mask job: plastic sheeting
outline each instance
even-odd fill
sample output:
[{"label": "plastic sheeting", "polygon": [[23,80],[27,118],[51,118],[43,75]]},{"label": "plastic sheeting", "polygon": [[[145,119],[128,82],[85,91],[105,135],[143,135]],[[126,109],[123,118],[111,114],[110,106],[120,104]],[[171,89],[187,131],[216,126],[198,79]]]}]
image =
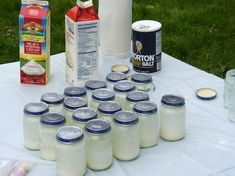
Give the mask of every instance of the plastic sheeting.
[{"label": "plastic sheeting", "polygon": [[[159,144],[155,147],[141,150],[141,154],[136,160],[128,162],[124,162],[114,159],[112,167],[104,171],[96,172],[88,170],[87,176],[141,176],[145,175],[150,176],[160,175],[169,176],[200,176],[235,175],[235,141],[235,124],[228,121],[227,115],[227,111],[223,106],[223,90],[224,80],[186,64],[163,53],[162,64],[162,69],[160,72],[153,74],[153,79],[156,86],[156,90],[153,101],[159,104],[162,95],[170,93],[184,96],[186,98],[187,116],[187,123],[186,136],[183,140],[176,142],[168,142],[161,140]],[[1,112],[0,135],[0,157],[5,157],[25,159],[41,162],[47,162],[40,159],[38,151],[28,151],[23,145],[22,111],[25,104],[32,101],[39,101],[41,94],[50,91],[54,91],[62,93],[64,88],[68,85],[65,80],[65,71],[64,67],[65,55],[62,53],[51,57],[51,78],[47,86],[19,84],[19,62],[15,63],[0,65],[0,108]],[[202,87],[207,87],[214,88],[218,93],[217,99],[209,101],[204,101],[196,98],[195,91]],[[109,72],[112,65],[120,63],[130,65],[129,60],[120,60],[100,59],[100,78],[104,79],[105,75]],[[54,162],[50,162],[49,167],[43,167],[42,171],[31,175],[39,176],[43,174],[43,176],[52,175],[55,171]]]}]

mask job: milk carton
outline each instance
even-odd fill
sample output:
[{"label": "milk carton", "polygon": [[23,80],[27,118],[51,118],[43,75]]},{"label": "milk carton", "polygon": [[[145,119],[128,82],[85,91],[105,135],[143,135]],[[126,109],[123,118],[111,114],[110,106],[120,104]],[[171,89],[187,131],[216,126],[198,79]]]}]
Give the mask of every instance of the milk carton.
[{"label": "milk carton", "polygon": [[96,79],[98,73],[97,69],[98,65],[99,28],[99,19],[96,13],[91,0],[83,2],[78,0],[76,6],[72,8],[66,13],[65,18],[65,28],[66,50],[66,79],[68,83],[76,85],[83,85],[86,80],[92,79]]},{"label": "milk carton", "polygon": [[20,60],[20,79],[21,83],[36,84],[46,84],[49,78],[50,62],[50,13],[48,7],[49,5],[47,1],[22,0],[22,3],[19,18],[19,44],[20,54],[19,52]]}]

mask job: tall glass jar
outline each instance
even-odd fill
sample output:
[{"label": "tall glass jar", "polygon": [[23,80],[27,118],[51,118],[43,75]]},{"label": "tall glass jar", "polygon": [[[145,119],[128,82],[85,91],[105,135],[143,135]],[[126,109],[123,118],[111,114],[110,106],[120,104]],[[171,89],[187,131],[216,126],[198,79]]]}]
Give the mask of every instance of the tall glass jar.
[{"label": "tall glass jar", "polygon": [[126,103],[125,110],[128,111],[132,111],[135,104],[136,103],[142,101],[149,101],[149,99],[150,99],[148,94],[142,91],[132,91],[134,92],[129,92],[127,95],[126,99]]},{"label": "tall glass jar", "polygon": [[112,132],[113,149],[114,155],[117,159],[122,160],[132,160],[136,158],[139,155],[140,151],[140,142],[138,118],[136,114],[136,113],[124,111],[120,111],[114,114],[113,122],[114,120]]},{"label": "tall glass jar", "polygon": [[110,135],[111,128],[110,123],[107,122],[99,119],[95,119],[97,120],[90,120],[90,121],[86,123],[85,128],[86,149],[87,165],[90,169],[97,170],[103,170],[111,166],[112,165],[113,157],[112,148],[112,144],[111,133]]},{"label": "tall glass jar", "polygon": [[151,102],[145,101],[141,101],[143,102],[139,102],[134,105],[133,111],[136,112],[139,118],[140,122],[140,147],[143,148],[151,147],[157,145],[159,141],[159,120],[157,112],[158,111],[157,106],[157,105]]},{"label": "tall glass jar", "polygon": [[86,171],[86,155],[85,144],[84,135],[81,129],[77,127],[73,126],[67,126],[58,130],[56,138],[57,139],[56,146],[56,167],[57,175],[60,176],[81,176],[85,175]]},{"label": "tall glass jar", "polygon": [[23,124],[24,145],[27,148],[31,150],[39,150],[40,148],[40,141],[39,132],[40,120],[41,116],[49,111],[48,105],[42,102],[38,102],[34,103],[29,103],[24,107]]},{"label": "tall glass jar", "polygon": [[87,93],[85,87],[71,86],[67,87],[64,89],[64,96],[65,98],[72,97],[79,97],[85,99],[87,102]]},{"label": "tall glass jar", "polygon": [[134,91],[136,89],[135,85],[132,81],[124,80],[125,81],[120,81],[114,84],[114,86],[113,90],[115,91],[116,97],[116,101],[121,105],[122,109],[125,109],[126,97],[128,93]]},{"label": "tall glass jar", "polygon": [[64,102],[64,114],[66,118],[66,124],[68,125],[72,125],[73,121],[72,119],[72,115],[74,111],[75,110],[79,108],[86,107],[87,105],[86,101],[82,98],[76,97],[69,97],[71,98],[67,98]]},{"label": "tall glass jar", "polygon": [[47,92],[49,93],[44,93],[41,97],[41,101],[47,104],[48,104],[49,108],[49,111],[52,112],[63,113],[63,104],[64,98],[62,94],[60,94],[52,92]]},{"label": "tall glass jar", "polygon": [[225,79],[224,84],[224,105],[227,109],[229,105],[229,98],[232,92],[231,93],[232,87],[232,85],[235,85],[235,69],[233,69],[228,71],[227,70]]},{"label": "tall glass jar", "polygon": [[106,79],[107,87],[112,90],[113,90],[113,87],[116,82],[120,81],[125,80],[127,79],[127,75],[123,73],[119,72],[112,72],[108,74],[107,73]]},{"label": "tall glass jar", "polygon": [[84,108],[80,108],[76,110],[75,110],[72,116],[73,120],[73,124],[78,127],[82,129],[83,131],[86,123],[86,122],[91,121],[89,120],[95,119],[97,118],[97,114],[95,110],[91,108],[87,107],[82,107]]},{"label": "tall glass jar", "polygon": [[57,131],[65,124],[65,116],[61,114],[55,113],[47,113],[41,116],[39,131],[40,137],[40,155],[42,159],[54,161],[55,159],[55,151],[56,135]]},{"label": "tall glass jar", "polygon": [[101,88],[103,89],[98,89],[93,91],[91,100],[90,107],[96,110],[97,110],[98,107],[101,102],[110,101],[111,101],[115,100],[115,96],[114,92],[108,89],[107,89]]},{"label": "tall glass jar", "polygon": [[182,139],[185,135],[185,126],[186,116],[185,99],[182,97],[174,95],[164,95],[161,100],[160,113],[160,134],[161,138],[162,138],[169,141],[176,141]]},{"label": "tall glass jar", "polygon": [[117,102],[113,101],[106,101],[108,102],[104,102],[100,103],[100,104],[98,108],[98,115],[99,119],[105,120],[111,123],[112,123],[114,114],[119,111],[121,111],[121,107]]}]

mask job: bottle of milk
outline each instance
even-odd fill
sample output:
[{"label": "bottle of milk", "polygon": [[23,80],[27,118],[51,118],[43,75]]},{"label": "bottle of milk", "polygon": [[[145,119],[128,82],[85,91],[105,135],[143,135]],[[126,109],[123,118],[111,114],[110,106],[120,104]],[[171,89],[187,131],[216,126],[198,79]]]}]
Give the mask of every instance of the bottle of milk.
[{"label": "bottle of milk", "polygon": [[93,6],[92,0],[83,1],[81,0],[77,0],[77,5],[72,8],[66,13],[65,18],[65,29],[66,51],[66,79],[69,84],[76,85],[83,85],[86,80],[92,79],[96,79],[98,73],[97,69],[98,67],[98,58],[99,52],[98,54],[99,38],[99,18]]}]

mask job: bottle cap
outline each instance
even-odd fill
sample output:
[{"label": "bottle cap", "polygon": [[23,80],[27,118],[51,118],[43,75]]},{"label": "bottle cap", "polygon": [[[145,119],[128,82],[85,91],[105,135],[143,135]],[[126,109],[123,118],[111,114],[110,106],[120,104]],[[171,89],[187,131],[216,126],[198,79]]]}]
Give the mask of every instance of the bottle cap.
[{"label": "bottle cap", "polygon": [[115,114],[113,120],[116,124],[124,126],[128,126],[136,124],[139,120],[136,113],[124,111],[120,111],[116,113]]},{"label": "bottle cap", "polygon": [[74,120],[79,122],[84,123],[90,120],[95,119],[97,118],[97,114],[95,110],[88,107],[82,107],[84,108],[80,108],[76,110],[75,110],[72,116]]},{"label": "bottle cap", "polygon": [[26,104],[24,108],[24,112],[26,115],[33,116],[39,116],[44,114],[48,112],[49,110],[48,105],[46,103],[40,102],[32,102],[34,103],[28,103],[27,106]]},{"label": "bottle cap", "polygon": [[95,120],[91,120],[86,123],[85,127],[85,131],[91,134],[98,135],[104,134],[110,132],[111,130],[111,126],[109,122],[103,120],[97,119],[93,119]]},{"label": "bottle cap", "polygon": [[85,87],[70,86],[64,89],[64,95],[68,97],[81,97],[86,95],[86,91]]},{"label": "bottle cap", "polygon": [[138,102],[135,104],[133,109],[135,113],[136,112],[142,114],[152,114],[157,112],[158,111],[157,106],[156,104],[146,101],[140,101],[142,102]]},{"label": "bottle cap", "polygon": [[83,107],[86,107],[87,105],[86,101],[82,98],[80,97],[71,97],[67,98],[64,102],[64,107],[68,109],[73,110]]},{"label": "bottle cap", "polygon": [[217,94],[217,93],[214,89],[208,88],[201,88],[196,91],[196,95],[199,99],[206,100],[211,100],[216,98]]},{"label": "bottle cap", "polygon": [[84,133],[83,135],[82,129],[79,128],[74,126],[67,126],[63,127],[57,131],[57,135],[56,137],[57,141],[65,144],[71,144],[76,143],[80,141],[84,138]]},{"label": "bottle cap", "polygon": [[40,121],[41,124],[48,126],[57,126],[65,124],[65,116],[61,114],[57,113],[47,113],[43,115],[42,114]]},{"label": "bottle cap", "polygon": [[44,93],[41,97],[41,101],[48,104],[59,104],[63,103],[64,99],[63,95],[61,94],[56,93],[52,92],[47,92],[49,93]]}]

